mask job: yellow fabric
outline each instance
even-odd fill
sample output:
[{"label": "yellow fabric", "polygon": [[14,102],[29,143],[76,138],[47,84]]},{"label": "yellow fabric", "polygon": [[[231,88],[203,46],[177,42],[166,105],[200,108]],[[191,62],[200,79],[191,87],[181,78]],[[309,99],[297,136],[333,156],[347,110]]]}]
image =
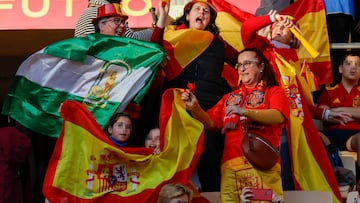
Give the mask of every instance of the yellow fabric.
[{"label": "yellow fabric", "polygon": [[303,32],[302,38],[306,38],[308,42],[311,42],[312,47],[320,53],[320,55],[313,59],[304,46],[300,46],[297,51],[299,59],[306,59],[310,62],[325,62],[330,61],[330,48],[327,31],[326,22],[326,17],[325,10],[320,10],[322,11],[308,13],[298,20],[298,24],[302,26],[300,28]]},{"label": "yellow fabric", "polygon": [[[318,163],[312,153],[311,149],[309,148],[303,126],[303,112],[302,105],[306,104],[302,101],[301,103],[301,98],[296,98],[300,101],[295,101],[289,97],[289,100],[300,105],[292,106],[291,110],[290,119],[291,152],[292,152],[291,156],[293,160],[293,173],[295,178],[298,182],[301,188],[312,190],[324,191],[328,191],[332,192],[332,189],[328,183]],[[283,80],[283,84],[284,88],[298,86],[295,77],[297,77],[296,70],[295,66],[288,63],[279,55],[277,53],[277,64]],[[306,85],[306,81],[300,76],[298,78],[302,85]],[[333,192],[333,196],[334,202],[339,202]],[[312,96],[305,96],[307,101]],[[305,94],[306,89],[303,93]]]},{"label": "yellow fabric", "polygon": [[320,53],[314,49],[310,43],[302,36],[301,35],[298,31],[295,30],[295,28],[291,27],[290,30],[293,34],[301,43],[304,47],[309,53],[312,57],[313,58],[315,58],[320,55]]},{"label": "yellow fabric", "polygon": [[240,34],[240,30],[242,23],[238,20],[228,13],[224,12],[218,12],[217,18],[216,19],[216,23],[219,28],[220,32],[220,36],[233,47],[238,51],[239,51],[245,48],[242,42]]},{"label": "yellow fabric", "polygon": [[[239,196],[243,187],[247,187],[267,189],[272,189],[274,194],[280,197],[283,197],[282,184],[280,170],[280,164],[278,163],[272,168],[266,171],[261,171],[256,169],[248,162],[244,156],[242,156],[235,159],[230,160],[226,162],[222,165],[221,172],[222,176],[221,183],[221,203],[240,203]],[[252,201],[255,202],[264,202],[262,201]]]},{"label": "yellow fabric", "polygon": [[[95,136],[88,131],[85,126],[79,126],[65,119],[63,126],[64,130],[62,149],[54,174],[54,178],[52,183],[52,187],[58,188],[76,197],[86,199],[90,199],[102,196],[110,192],[123,197],[127,197],[139,194],[148,189],[153,189],[157,187],[164,181],[170,180],[176,173],[186,171],[193,162],[193,158],[199,155],[198,145],[203,131],[203,125],[188,114],[179,92],[174,90],[174,102],[168,105],[173,105],[172,109],[171,116],[166,124],[165,130],[163,151],[158,155],[149,154],[145,155],[132,153],[128,153],[120,148],[103,141],[102,139],[108,139],[105,134]],[[115,175],[119,182],[114,186],[109,184],[109,179],[110,175]],[[95,121],[87,123],[87,126],[92,125],[97,125]],[[191,174],[191,170],[185,173]],[[98,133],[104,133],[100,130]]]},{"label": "yellow fabric", "polygon": [[215,36],[211,32],[193,29],[183,29],[175,30],[175,26],[167,26],[164,35],[164,39],[171,44],[174,51],[174,54],[176,59],[182,68],[186,67],[189,64],[209,47]]}]

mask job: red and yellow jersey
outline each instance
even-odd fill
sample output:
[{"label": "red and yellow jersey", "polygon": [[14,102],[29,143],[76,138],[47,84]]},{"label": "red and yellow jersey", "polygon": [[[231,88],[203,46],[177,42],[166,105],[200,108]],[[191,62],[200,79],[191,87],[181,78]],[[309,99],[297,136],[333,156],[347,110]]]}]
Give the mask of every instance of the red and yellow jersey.
[{"label": "red and yellow jersey", "polygon": [[[321,106],[321,105],[325,105],[331,108],[342,107],[350,107],[359,108],[360,106],[360,86],[354,86],[349,93],[348,93],[344,87],[341,83],[340,83],[333,87],[326,87],[325,91],[320,95],[319,101],[318,105]],[[360,130],[360,123],[355,121],[351,121],[353,122],[349,122],[345,125],[337,124],[325,124],[324,127],[325,130],[336,129],[357,130]]]},{"label": "red and yellow jersey", "polygon": [[[247,95],[240,89],[227,94],[214,106],[207,111],[209,115],[219,129],[222,129],[224,122],[224,108],[228,105],[239,105],[249,109],[275,109],[281,112],[288,121],[289,117],[289,110],[288,101],[281,87],[273,87],[269,89],[261,90],[257,89],[259,88],[247,89]],[[223,155],[223,163],[231,159],[242,156],[241,144],[244,134],[241,122],[239,122],[237,128],[233,130],[227,130],[225,134],[225,147]],[[247,125],[249,132],[253,132],[263,136],[275,146],[279,146],[279,142],[281,131],[284,125],[282,124],[270,125],[266,125],[249,120],[248,121]]]}]

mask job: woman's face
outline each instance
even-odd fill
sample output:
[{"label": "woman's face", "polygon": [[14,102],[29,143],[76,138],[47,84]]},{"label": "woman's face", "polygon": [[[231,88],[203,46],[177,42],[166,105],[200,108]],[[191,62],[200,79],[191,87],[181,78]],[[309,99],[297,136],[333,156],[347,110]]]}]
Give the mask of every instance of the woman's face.
[{"label": "woman's face", "polygon": [[186,16],[186,19],[189,23],[189,28],[191,28],[199,30],[205,30],[209,23],[211,18],[210,8],[207,3],[197,2],[192,7],[190,11]]},{"label": "woman's face", "polygon": [[126,19],[118,17],[111,17],[105,20],[101,20],[99,23],[99,27],[101,35],[102,34],[116,36],[124,36],[126,29],[125,22],[126,24]]},{"label": "woman's face", "polygon": [[256,53],[252,51],[246,51],[240,54],[239,53],[238,60],[237,69],[240,77],[244,85],[248,87],[255,87],[260,81],[264,67],[264,65],[260,63],[259,59],[256,57]]},{"label": "woman's face", "polygon": [[282,43],[284,44],[288,44],[289,45],[292,39],[292,34],[289,28],[284,26],[284,24],[279,22],[275,22],[272,26],[271,35],[271,39]]},{"label": "woman's face", "polygon": [[120,116],[116,122],[111,126],[108,127],[108,131],[112,136],[115,139],[120,143],[125,142],[129,139],[132,131],[132,123],[130,119],[128,117],[124,116]]},{"label": "woman's face", "polygon": [[156,149],[154,148],[160,147],[160,129],[158,128],[154,128],[156,129],[152,129],[148,134],[145,140],[145,147],[147,148],[151,148]]}]

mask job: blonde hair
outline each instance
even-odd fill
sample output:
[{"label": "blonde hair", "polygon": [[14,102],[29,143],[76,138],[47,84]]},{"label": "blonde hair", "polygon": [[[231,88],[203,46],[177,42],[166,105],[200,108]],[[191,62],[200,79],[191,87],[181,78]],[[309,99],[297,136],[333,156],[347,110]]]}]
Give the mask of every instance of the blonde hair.
[{"label": "blonde hair", "polygon": [[192,196],[192,192],[189,187],[183,185],[179,183],[170,183],[165,185],[161,188],[159,195],[158,202],[159,203],[168,203],[173,199],[181,196],[185,194],[188,198],[188,201],[191,202]]}]

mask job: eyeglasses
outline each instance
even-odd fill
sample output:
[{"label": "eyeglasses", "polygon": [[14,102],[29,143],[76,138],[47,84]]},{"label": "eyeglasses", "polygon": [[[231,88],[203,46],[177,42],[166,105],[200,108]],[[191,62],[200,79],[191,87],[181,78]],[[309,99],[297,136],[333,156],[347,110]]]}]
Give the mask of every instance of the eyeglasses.
[{"label": "eyeglasses", "polygon": [[114,24],[118,26],[121,25],[125,25],[126,22],[127,21],[120,18],[115,18],[113,19],[108,19],[102,22],[103,23],[105,23],[109,21],[113,22]]},{"label": "eyeglasses", "polygon": [[242,63],[236,63],[235,68],[237,70],[241,68],[242,67],[245,69],[249,69],[247,68],[251,67],[252,64],[258,64],[261,62],[257,61],[245,60],[247,61],[245,61]]}]

